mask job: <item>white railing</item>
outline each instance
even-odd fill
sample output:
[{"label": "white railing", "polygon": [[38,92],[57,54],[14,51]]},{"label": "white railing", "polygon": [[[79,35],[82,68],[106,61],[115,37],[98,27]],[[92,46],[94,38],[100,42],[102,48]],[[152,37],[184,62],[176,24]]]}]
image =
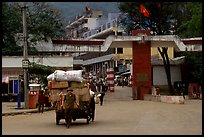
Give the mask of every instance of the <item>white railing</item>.
[{"label": "white railing", "polygon": [[107,22],[107,23],[100,26],[96,28],[84,33],[83,36],[85,38],[87,38],[91,36],[106,30],[111,28],[112,27],[118,27],[119,26],[119,22],[118,18],[116,18],[114,19],[109,22]]}]

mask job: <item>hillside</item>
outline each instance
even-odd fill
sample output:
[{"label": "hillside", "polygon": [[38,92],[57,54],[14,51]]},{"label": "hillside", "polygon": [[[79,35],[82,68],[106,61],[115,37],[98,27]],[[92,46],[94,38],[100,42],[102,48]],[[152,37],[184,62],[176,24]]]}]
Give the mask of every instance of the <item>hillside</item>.
[{"label": "hillside", "polygon": [[64,16],[67,20],[72,20],[78,15],[82,13],[83,13],[83,9],[88,5],[91,9],[98,10],[102,10],[105,16],[107,16],[107,13],[112,12],[119,12],[118,5],[118,3],[116,2],[50,2],[50,4],[51,4],[55,7],[62,11],[62,12]]}]

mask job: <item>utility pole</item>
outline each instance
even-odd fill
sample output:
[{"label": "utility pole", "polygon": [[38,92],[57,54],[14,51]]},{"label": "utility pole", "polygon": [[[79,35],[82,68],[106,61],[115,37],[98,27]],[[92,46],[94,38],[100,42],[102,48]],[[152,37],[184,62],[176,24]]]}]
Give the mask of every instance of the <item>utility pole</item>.
[{"label": "utility pole", "polygon": [[28,48],[27,33],[27,29],[26,14],[26,3],[24,2],[22,2],[22,11],[23,27],[23,38],[24,42],[23,57],[24,59],[22,60],[22,64],[24,75],[24,98],[25,108],[28,109],[29,109],[29,100],[28,85],[28,69],[29,65],[28,54],[27,46]]}]

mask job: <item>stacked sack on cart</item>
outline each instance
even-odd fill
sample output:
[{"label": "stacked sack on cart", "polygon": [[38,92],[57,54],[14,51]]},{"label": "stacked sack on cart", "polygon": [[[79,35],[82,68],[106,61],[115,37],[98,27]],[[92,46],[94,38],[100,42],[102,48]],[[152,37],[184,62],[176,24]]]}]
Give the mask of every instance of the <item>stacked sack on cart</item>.
[{"label": "stacked sack on cart", "polygon": [[78,103],[80,107],[80,102],[89,102],[90,100],[90,93],[87,86],[86,81],[82,76],[82,70],[69,70],[71,71],[56,70],[55,72],[51,74],[47,77],[48,83],[48,88],[51,95],[51,101],[53,104],[54,107],[55,105],[56,104],[54,103],[59,102],[56,109],[60,109],[64,108],[64,98],[67,92],[68,87],[73,89],[73,92],[76,96],[76,102],[74,107],[76,108],[78,107],[77,105]]}]

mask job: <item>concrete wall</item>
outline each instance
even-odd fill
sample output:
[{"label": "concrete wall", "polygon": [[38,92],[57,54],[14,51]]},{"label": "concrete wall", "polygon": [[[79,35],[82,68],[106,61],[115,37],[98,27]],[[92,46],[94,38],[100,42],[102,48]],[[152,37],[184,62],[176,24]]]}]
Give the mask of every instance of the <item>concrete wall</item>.
[{"label": "concrete wall", "polygon": [[[166,74],[164,68],[164,66],[153,66],[153,85],[168,85],[167,82]],[[181,81],[181,72],[179,64],[178,66],[171,66],[171,77],[172,83],[173,85],[175,81]]]},{"label": "concrete wall", "polygon": [[[73,57],[67,56],[45,56],[41,57],[37,56],[29,56],[28,58],[30,62],[35,62],[35,63],[44,65],[54,67],[73,67]],[[3,56],[2,59],[2,68],[6,67],[7,68],[22,67],[22,62],[23,58],[22,56],[18,57],[20,56]]]},{"label": "concrete wall", "polygon": [[107,18],[97,18],[96,21],[96,27],[98,27],[107,23],[108,19],[107,21]]},{"label": "concrete wall", "polygon": [[93,29],[95,29],[97,26],[96,19],[98,18],[88,18],[88,24],[87,25],[90,30]]},{"label": "concrete wall", "polygon": [[[152,47],[151,50],[151,55],[154,56],[155,56],[155,55],[159,57],[159,59],[163,59],[162,58],[157,48],[158,47]],[[170,59],[174,58],[174,48],[170,47],[169,46],[167,53],[168,51],[168,55]]]}]

